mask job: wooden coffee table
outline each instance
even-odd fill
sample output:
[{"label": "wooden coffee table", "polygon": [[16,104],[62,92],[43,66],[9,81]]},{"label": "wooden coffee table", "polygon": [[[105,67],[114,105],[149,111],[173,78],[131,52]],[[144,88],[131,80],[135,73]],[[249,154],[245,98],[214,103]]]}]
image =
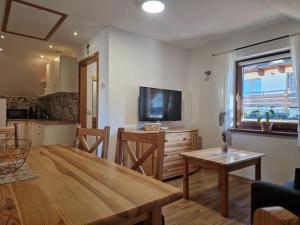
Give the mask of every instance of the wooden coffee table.
[{"label": "wooden coffee table", "polygon": [[265,154],[234,149],[230,148],[229,153],[222,153],[220,148],[209,148],[211,149],[206,149],[189,152],[182,153],[179,155],[183,156],[184,166],[183,186],[184,196],[185,199],[189,199],[189,161],[198,161],[201,168],[214,170],[219,173],[219,189],[221,192],[221,215],[224,217],[228,217],[228,213],[229,181],[229,172],[237,170],[254,165],[255,165],[255,180],[261,180],[261,159]]}]

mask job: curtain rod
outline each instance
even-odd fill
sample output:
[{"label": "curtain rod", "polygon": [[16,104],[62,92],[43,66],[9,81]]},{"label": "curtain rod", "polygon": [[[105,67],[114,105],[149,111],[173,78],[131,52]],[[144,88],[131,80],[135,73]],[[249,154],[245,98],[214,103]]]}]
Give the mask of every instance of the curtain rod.
[{"label": "curtain rod", "polygon": [[268,40],[260,42],[253,44],[248,45],[234,49],[229,50],[213,54],[212,56],[216,56],[231,52],[237,51],[240,50],[251,47],[266,43],[282,39],[294,36],[300,34],[300,32],[298,33],[291,34],[283,36],[282,36]]}]

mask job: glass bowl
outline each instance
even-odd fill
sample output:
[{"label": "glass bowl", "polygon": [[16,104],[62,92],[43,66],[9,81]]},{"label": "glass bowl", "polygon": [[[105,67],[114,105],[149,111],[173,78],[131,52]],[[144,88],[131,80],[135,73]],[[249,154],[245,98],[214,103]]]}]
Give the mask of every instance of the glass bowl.
[{"label": "glass bowl", "polygon": [[0,175],[3,175],[15,172],[16,171],[24,164],[29,153],[31,146],[31,140],[21,139],[0,139]]}]

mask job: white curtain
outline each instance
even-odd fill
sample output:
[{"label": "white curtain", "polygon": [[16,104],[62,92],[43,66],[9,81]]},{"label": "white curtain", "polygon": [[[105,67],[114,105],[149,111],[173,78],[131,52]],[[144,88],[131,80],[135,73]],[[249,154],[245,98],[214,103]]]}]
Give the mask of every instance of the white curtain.
[{"label": "white curtain", "polygon": [[231,53],[222,54],[214,57],[214,75],[216,76],[218,96],[219,98],[219,123],[220,133],[229,129],[233,127],[234,123],[235,91],[235,52],[229,52]]},{"label": "white curtain", "polygon": [[[291,37],[290,42],[291,53],[292,57],[294,74],[295,74],[297,82],[297,92],[298,98],[300,101],[300,35],[296,35],[296,36]],[[300,146],[300,126],[298,122],[298,136],[297,145]],[[298,102],[299,110],[300,108],[300,102],[299,100]]]}]

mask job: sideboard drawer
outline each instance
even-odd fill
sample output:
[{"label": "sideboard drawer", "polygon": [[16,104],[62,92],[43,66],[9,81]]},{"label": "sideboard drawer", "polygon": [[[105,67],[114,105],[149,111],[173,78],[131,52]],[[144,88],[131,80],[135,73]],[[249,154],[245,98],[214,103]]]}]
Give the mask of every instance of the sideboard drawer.
[{"label": "sideboard drawer", "polygon": [[165,141],[167,144],[172,143],[191,143],[191,139],[192,135],[190,132],[184,132],[182,133],[167,133],[166,135],[166,139]]}]

